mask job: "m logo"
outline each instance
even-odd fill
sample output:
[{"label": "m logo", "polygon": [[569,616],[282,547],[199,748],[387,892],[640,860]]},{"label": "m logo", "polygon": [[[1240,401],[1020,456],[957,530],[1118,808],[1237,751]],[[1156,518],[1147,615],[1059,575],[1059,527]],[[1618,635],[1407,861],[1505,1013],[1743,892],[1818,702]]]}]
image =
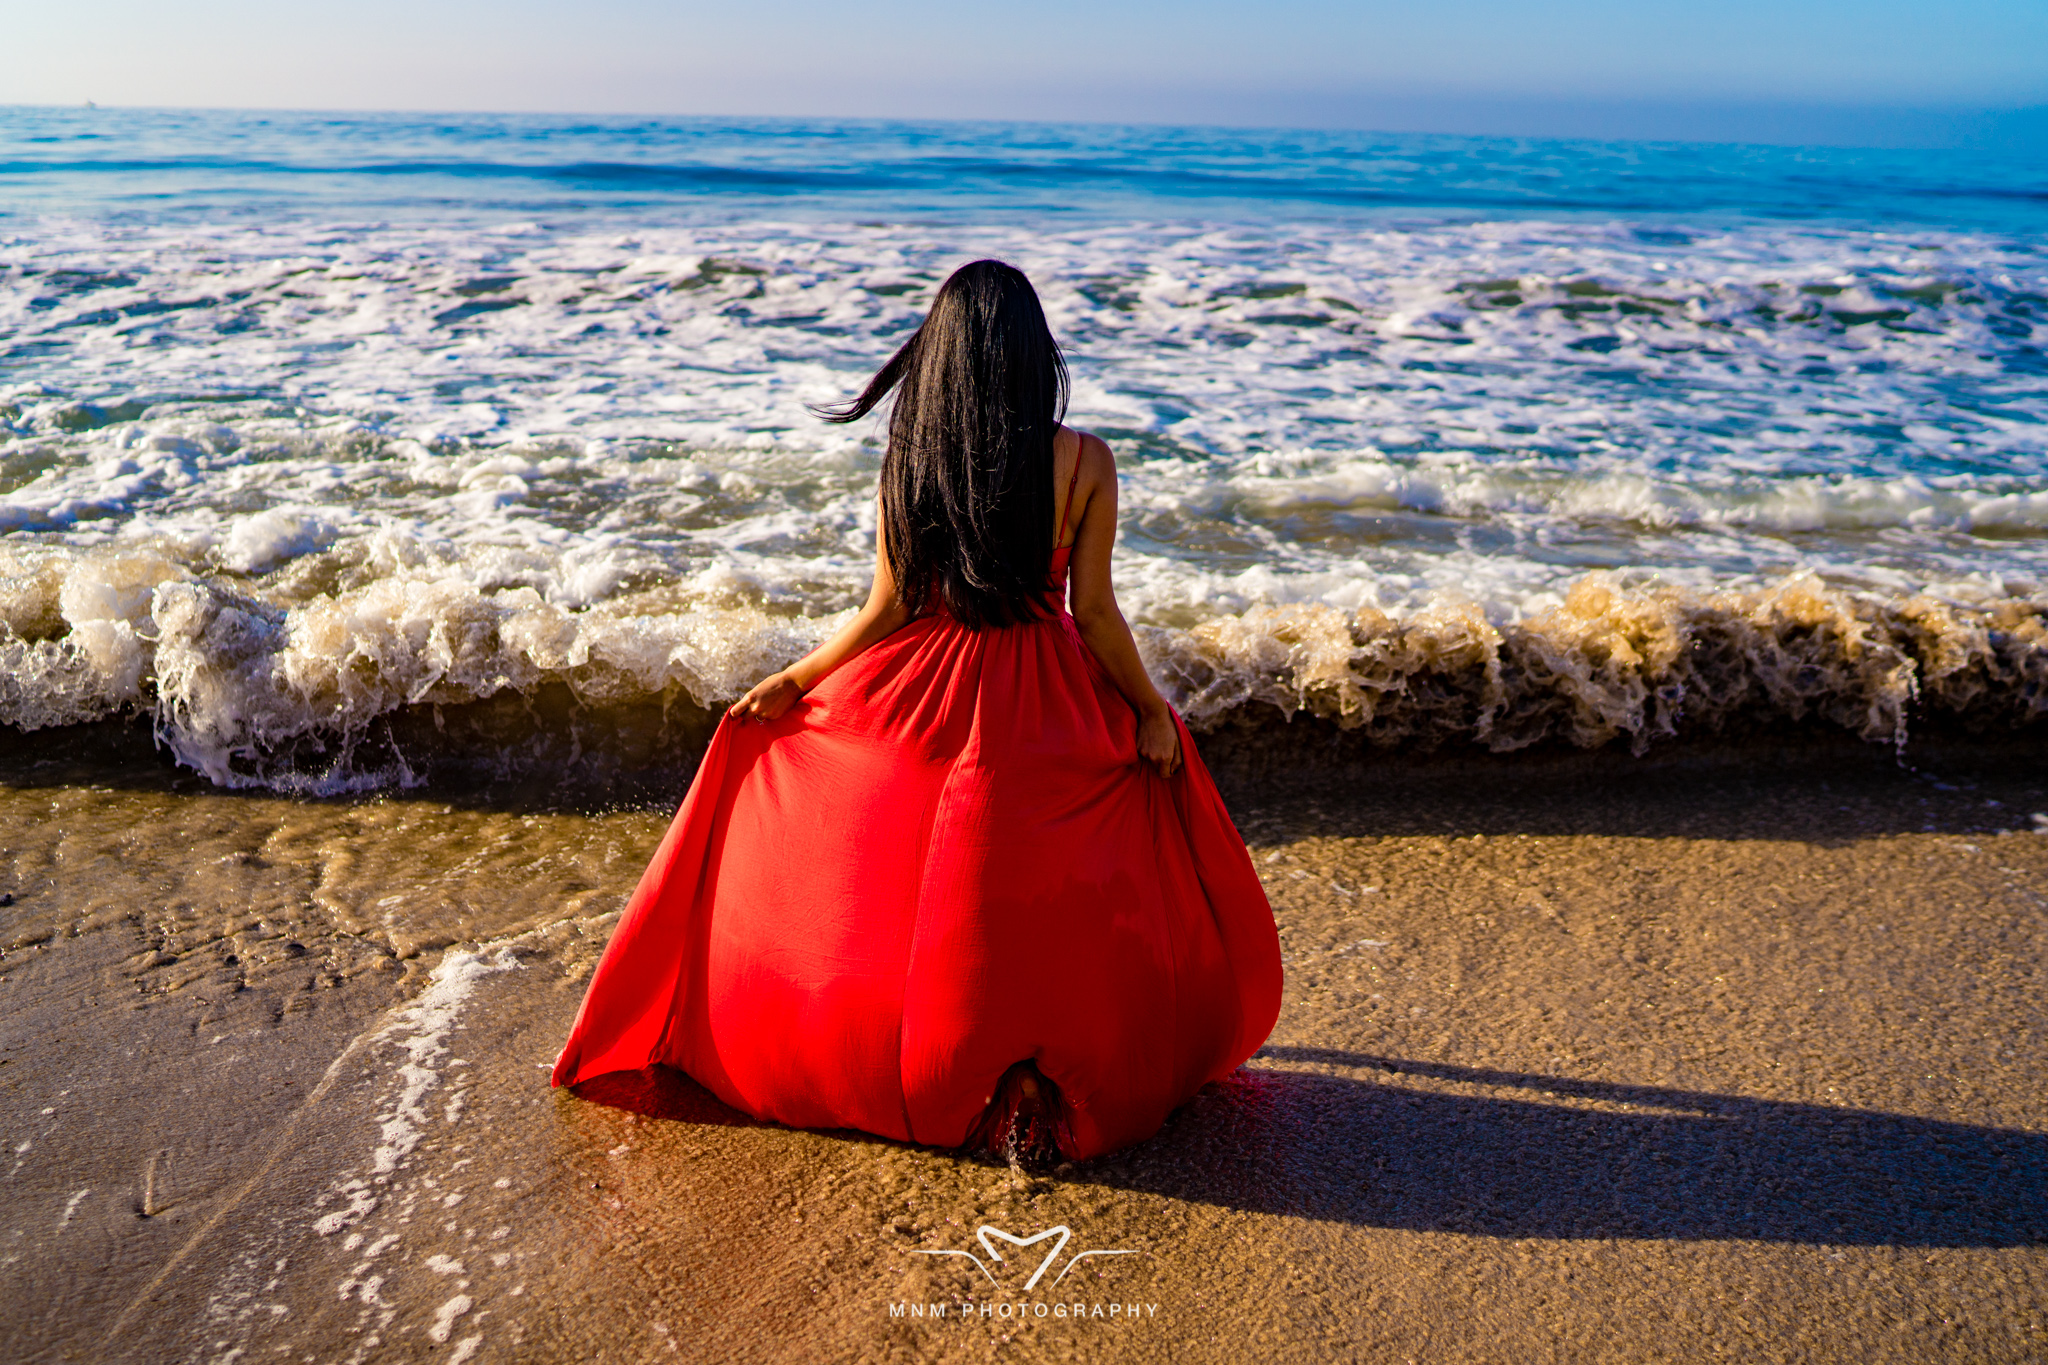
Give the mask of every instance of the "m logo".
[{"label": "m logo", "polygon": [[[977,1239],[991,1261],[1002,1263],[1005,1259],[995,1246],[995,1241],[1000,1240],[1022,1250],[1051,1238],[1055,1241],[1023,1288],[1027,1292],[1035,1288],[1072,1237],[1071,1229],[1065,1225],[1058,1225],[1028,1237],[1019,1237],[989,1225],[982,1225],[976,1229]],[[973,1262],[990,1283],[1000,1288],[988,1264],[970,1251],[954,1250],[918,1249],[915,1254],[961,1257]],[[1089,1257],[1136,1254],[1130,1250],[1083,1250],[1070,1258],[1049,1287],[1055,1287],[1076,1264]]]}]

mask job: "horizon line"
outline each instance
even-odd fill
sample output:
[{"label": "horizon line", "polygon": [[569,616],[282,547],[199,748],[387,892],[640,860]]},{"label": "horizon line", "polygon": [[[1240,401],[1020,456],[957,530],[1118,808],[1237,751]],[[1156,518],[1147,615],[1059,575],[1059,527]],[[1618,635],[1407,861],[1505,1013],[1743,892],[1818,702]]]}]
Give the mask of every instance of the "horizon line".
[{"label": "horizon line", "polygon": [[[886,125],[890,124],[1189,129],[1244,132],[1427,136],[1515,141],[1828,148],[1839,150],[1934,150],[2009,145],[2006,149],[2048,150],[2048,99],[2021,104],[1901,103],[1799,99],[1407,95],[1348,100],[1390,112],[1401,105],[1418,112],[1433,108],[1454,124],[1460,111],[1467,126],[1427,126],[1397,117],[1390,121],[1246,117],[1188,118],[1101,115],[1049,118],[1041,115],[865,113],[752,113],[670,109],[512,108],[475,106],[269,105],[124,103],[88,99],[73,103],[0,101],[0,109],[178,114],[512,118]],[[1949,136],[1925,140],[1878,137],[1866,142],[1827,136],[1763,136],[1701,131],[1541,130],[1506,131],[1471,126],[1510,114],[1588,117],[1639,116],[1771,119],[1804,116],[1840,121],[1866,117],[1898,123],[1920,122],[1924,133],[1943,123]]]}]

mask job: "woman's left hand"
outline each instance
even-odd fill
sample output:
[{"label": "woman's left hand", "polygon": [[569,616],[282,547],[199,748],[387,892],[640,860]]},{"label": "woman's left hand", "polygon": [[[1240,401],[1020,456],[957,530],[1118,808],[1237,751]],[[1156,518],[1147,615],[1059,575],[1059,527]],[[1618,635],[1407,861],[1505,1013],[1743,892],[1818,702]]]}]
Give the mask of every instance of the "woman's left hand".
[{"label": "woman's left hand", "polygon": [[1162,777],[1171,778],[1181,765],[1182,759],[1179,729],[1172,712],[1163,703],[1140,715],[1137,733],[1137,746],[1140,757],[1151,764]]},{"label": "woman's left hand", "polygon": [[759,683],[728,709],[728,714],[736,719],[767,723],[783,717],[803,694],[801,686],[785,671],[771,675]]}]

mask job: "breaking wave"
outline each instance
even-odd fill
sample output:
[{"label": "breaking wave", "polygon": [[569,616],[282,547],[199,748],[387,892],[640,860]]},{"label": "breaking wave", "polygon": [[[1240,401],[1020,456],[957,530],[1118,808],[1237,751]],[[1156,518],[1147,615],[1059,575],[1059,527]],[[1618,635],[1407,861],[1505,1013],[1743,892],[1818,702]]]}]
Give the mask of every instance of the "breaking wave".
[{"label": "breaking wave", "polygon": [[[821,640],[844,616],[796,614],[714,582],[621,597],[582,610],[551,603],[528,584],[498,585],[475,565],[387,532],[351,547],[358,582],[290,604],[156,549],[0,549],[0,722],[24,731],[145,714],[170,754],[217,785],[325,796],[422,785],[449,773],[576,777],[591,764],[689,770],[722,703]],[[1634,586],[1592,573],[1549,609],[1498,622],[1474,604],[1450,602],[1398,615],[1318,604],[1264,605],[1183,628],[1139,626],[1146,663],[1196,730],[1316,719],[1384,746],[1467,745],[1502,753],[1544,743],[1631,750],[1761,722],[1807,723],[1898,746],[1922,720],[2001,730],[2028,724],[2048,710],[2048,599],[2009,598],[1976,603],[1853,592],[1802,574],[1750,589]]]},{"label": "breaking wave", "polygon": [[0,549],[0,722],[24,730],[84,723],[133,712],[152,716],[158,740],[176,759],[218,785],[326,796],[421,784],[451,756],[471,768],[477,756],[405,750],[391,724],[406,713],[564,689],[584,711],[669,706],[681,699],[705,712],[812,646],[835,618],[774,617],[755,605],[718,605],[703,597],[683,610],[645,611],[646,600],[627,596],[583,612],[552,604],[531,586],[494,586],[469,562],[449,560],[397,534],[384,534],[358,552],[385,571],[355,586],[287,607],[151,550],[62,550],[34,556]]},{"label": "breaking wave", "polygon": [[1902,747],[1917,716],[1976,727],[2022,726],[2048,710],[2048,600],[2014,599],[1973,606],[1918,596],[1896,601],[1830,587],[1805,573],[1756,589],[1705,592],[1679,587],[1622,588],[1597,573],[1574,584],[1561,607],[1499,625],[1471,606],[1445,606],[1398,619],[1368,608],[1350,615],[1327,607],[1262,608],[1182,632],[1146,631],[1149,659],[1193,723],[1211,727],[1229,716],[1308,713],[1383,744],[1430,747],[1466,741],[1503,753],[1554,740],[1589,749],[1621,742],[1640,755],[1654,743],[1764,722],[1811,722]]}]

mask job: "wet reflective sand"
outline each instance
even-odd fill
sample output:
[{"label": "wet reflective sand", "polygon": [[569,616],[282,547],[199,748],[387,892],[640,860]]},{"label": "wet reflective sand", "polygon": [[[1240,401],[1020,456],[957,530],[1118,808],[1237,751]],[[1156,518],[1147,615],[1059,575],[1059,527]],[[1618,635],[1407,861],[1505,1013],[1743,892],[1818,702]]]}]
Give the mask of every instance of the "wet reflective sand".
[{"label": "wet reflective sand", "polygon": [[[2038,1359],[2048,1348],[2048,1057],[2041,993],[2048,784],[2037,765],[1930,760],[1917,774],[1849,749],[1665,761],[1408,763],[1233,783],[1231,797],[1279,914],[1290,979],[1280,1026],[1251,1068],[1187,1106],[1156,1140],[1102,1161],[1040,1173],[864,1138],[755,1125],[672,1072],[609,1078],[570,1096],[545,1080],[594,959],[668,811],[565,812],[522,794],[324,804],[210,793],[149,763],[95,764],[54,750],[9,756],[0,804],[0,1158],[0,1324],[17,1359],[248,1360],[1044,1359],[1049,1360]],[[1070,1239],[977,1242],[983,1225],[1023,1238],[1065,1225]]]}]

